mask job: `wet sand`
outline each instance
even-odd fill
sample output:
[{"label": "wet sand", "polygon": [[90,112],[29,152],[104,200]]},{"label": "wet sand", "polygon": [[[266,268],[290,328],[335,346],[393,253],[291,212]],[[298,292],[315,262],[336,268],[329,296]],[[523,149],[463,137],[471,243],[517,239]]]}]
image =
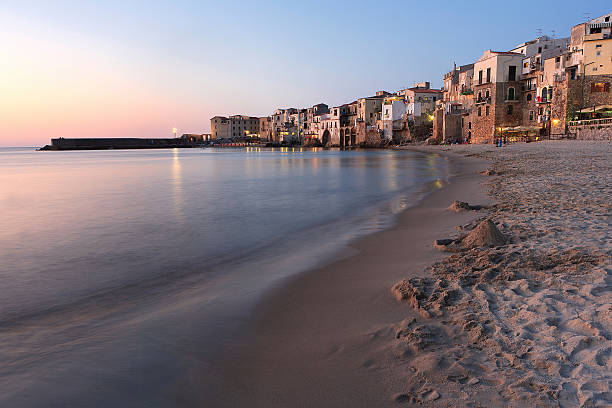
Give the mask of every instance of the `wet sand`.
[{"label": "wet sand", "polygon": [[470,222],[478,217],[477,213],[455,213],[446,209],[455,199],[480,204],[491,203],[481,184],[485,177],[478,173],[488,165],[485,161],[465,158],[451,154],[446,155],[452,162],[453,175],[449,185],[433,192],[415,207],[407,210],[399,216],[395,227],[354,242],[343,259],[323,267],[295,277],[276,288],[258,306],[240,341],[228,345],[219,376],[223,379],[210,406],[293,407],[369,407],[394,405],[393,395],[406,389],[402,365],[389,350],[395,335],[393,326],[410,315],[416,314],[391,296],[390,287],[405,276],[424,276],[426,266],[446,256],[432,247],[433,240],[453,233],[457,224]]}]

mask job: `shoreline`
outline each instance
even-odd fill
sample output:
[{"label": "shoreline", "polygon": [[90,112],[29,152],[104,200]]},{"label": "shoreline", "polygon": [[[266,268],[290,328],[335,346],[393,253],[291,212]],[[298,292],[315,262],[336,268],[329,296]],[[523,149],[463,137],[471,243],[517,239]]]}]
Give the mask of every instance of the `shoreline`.
[{"label": "shoreline", "polygon": [[207,399],[215,406],[344,406],[394,406],[391,395],[403,391],[405,387],[390,371],[395,365],[385,347],[391,333],[388,327],[406,318],[407,308],[393,299],[389,289],[406,275],[424,277],[426,267],[447,256],[432,247],[433,240],[452,234],[456,226],[483,216],[483,212],[455,213],[446,209],[455,199],[485,206],[491,203],[482,183],[486,178],[478,173],[488,167],[489,162],[434,149],[410,147],[413,151],[438,154],[449,159],[452,173],[448,185],[429,194],[416,205],[405,210],[397,216],[395,225],[384,231],[363,237],[349,244],[348,248],[353,254],[286,280],[268,292],[254,310],[253,317],[246,325],[245,333],[239,340],[227,345],[218,372],[221,382]]}]

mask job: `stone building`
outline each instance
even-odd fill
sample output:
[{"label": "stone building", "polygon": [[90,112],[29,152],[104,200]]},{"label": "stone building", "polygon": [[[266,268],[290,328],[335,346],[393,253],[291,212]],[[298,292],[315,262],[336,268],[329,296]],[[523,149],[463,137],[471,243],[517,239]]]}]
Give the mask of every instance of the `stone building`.
[{"label": "stone building", "polygon": [[258,134],[259,130],[259,117],[254,117],[242,115],[234,115],[227,118],[228,117],[216,116],[211,119],[211,134],[213,139],[228,138],[234,138],[247,136],[251,134]]},{"label": "stone building", "polygon": [[464,125],[467,119],[469,139],[474,143],[491,143],[500,134],[522,124],[520,68],[524,54],[509,52],[498,52],[487,50],[483,55],[474,65],[473,91],[474,95],[474,106],[464,119]]},{"label": "stone building", "polygon": [[469,141],[471,140],[471,124],[466,119],[474,104],[473,80],[474,72],[474,64],[467,64],[459,67],[455,65],[452,71],[448,72],[444,77],[443,100],[441,104],[434,114],[433,127],[433,135],[436,140],[440,142],[451,143]]},{"label": "stone building", "polygon": [[259,137],[264,140],[270,141],[274,140],[272,138],[272,119],[269,115],[264,117],[260,117],[259,120]]},{"label": "stone building", "polygon": [[377,126],[377,121],[381,119],[382,104],[385,97],[392,95],[385,91],[378,91],[375,96],[363,98],[358,99],[357,112],[357,118],[360,120],[365,121],[367,126]]},{"label": "stone building", "polygon": [[211,135],[212,139],[216,139],[229,138],[231,137],[231,123],[227,117],[220,116],[216,116],[211,119]]}]

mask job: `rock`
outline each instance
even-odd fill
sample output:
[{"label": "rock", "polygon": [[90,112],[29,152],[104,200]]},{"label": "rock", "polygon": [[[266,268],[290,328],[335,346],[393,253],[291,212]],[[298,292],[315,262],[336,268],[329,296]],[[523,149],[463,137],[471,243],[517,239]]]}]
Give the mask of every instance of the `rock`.
[{"label": "rock", "polygon": [[468,385],[475,385],[479,383],[481,381],[477,378],[474,377],[470,378],[467,382]]},{"label": "rock", "polygon": [[492,221],[488,219],[483,221],[465,237],[461,241],[461,245],[466,248],[483,247],[496,247],[505,245],[507,241],[506,237],[502,234]]},{"label": "rock", "polygon": [[467,211],[480,210],[485,208],[489,208],[487,206],[477,205],[471,205],[466,202],[456,201],[455,200],[451,206],[449,206],[449,210],[455,211],[456,212]]},{"label": "rock", "polygon": [[449,209],[457,212],[464,211],[469,211],[473,209],[467,202],[463,202],[455,200],[453,203],[449,208]]},{"label": "rock", "polygon": [[481,172],[481,174],[489,176],[492,176],[498,174],[494,171],[496,170],[488,169],[486,170]]},{"label": "rock", "polygon": [[455,241],[452,239],[438,239],[436,240],[435,240],[433,245],[434,247],[435,248],[440,250],[445,251],[449,248],[446,247]]}]

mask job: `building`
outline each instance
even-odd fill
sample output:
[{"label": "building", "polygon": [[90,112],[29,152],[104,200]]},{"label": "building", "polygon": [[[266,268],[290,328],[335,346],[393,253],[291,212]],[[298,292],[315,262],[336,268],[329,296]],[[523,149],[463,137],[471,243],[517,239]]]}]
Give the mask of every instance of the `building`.
[{"label": "building", "polygon": [[231,137],[231,123],[227,117],[220,116],[216,116],[211,119],[211,135],[212,139],[222,139]]},{"label": "building", "polygon": [[[399,94],[404,96],[407,103],[412,105],[411,110],[415,119],[419,116],[426,115],[431,115],[435,111],[437,102],[443,99],[444,94],[443,90],[431,89],[429,81],[416,84],[414,87],[406,89],[400,91]],[[420,108],[415,108],[415,104],[419,104]],[[417,117],[416,112],[420,110],[420,113]]]},{"label": "building", "polygon": [[232,138],[242,137],[259,133],[259,117],[254,117],[242,115],[234,115],[229,117],[216,116],[211,119],[211,134],[213,139]]},{"label": "building", "polygon": [[382,107],[382,127],[384,139],[390,142],[395,140],[395,141],[400,142],[402,138],[399,134],[403,132],[407,127],[406,123],[407,117],[407,104],[404,98],[400,95],[385,97]]},{"label": "building", "polygon": [[378,91],[375,96],[361,98],[357,100],[357,119],[365,122],[367,126],[376,126],[378,121],[381,119],[382,104],[386,96],[391,96],[391,94],[385,91]]},{"label": "building", "polygon": [[471,124],[468,119],[469,112],[473,109],[474,103],[473,78],[474,76],[474,64],[468,64],[457,67],[455,63],[452,71],[448,72],[444,77],[443,99],[441,104],[436,110],[434,117],[433,135],[438,141],[448,143],[471,141]]},{"label": "building", "polygon": [[292,119],[292,115],[296,114],[299,111],[295,108],[288,108],[286,109],[277,109],[272,116],[272,137],[273,141],[278,143],[293,144],[298,142],[298,131]]},{"label": "building", "polygon": [[260,138],[267,141],[272,141],[272,119],[269,115],[264,117],[260,117],[259,120],[259,129],[258,133]]},{"label": "building", "polygon": [[229,118],[231,129],[231,137],[241,137],[248,136],[252,134],[258,134],[259,130],[259,118],[250,116],[240,115],[229,116]]},{"label": "building", "polygon": [[319,130],[321,126],[321,116],[329,113],[329,106],[323,103],[320,103],[306,109],[305,124],[303,128],[303,136],[302,138],[303,144],[311,146],[317,146],[321,144],[319,137]]},{"label": "building", "polygon": [[[573,27],[571,31],[570,44],[564,62],[564,69],[556,73],[555,80],[556,85],[553,89],[551,108],[551,135],[563,135],[580,131],[583,126],[595,127],[595,123],[588,124],[582,120],[596,120],[600,118],[612,116],[612,21],[612,12],[605,15]],[[574,121],[580,121],[579,125]]]},{"label": "building", "polygon": [[[473,91],[474,95],[474,106],[467,115],[468,139],[475,143],[492,143],[497,136],[506,136],[510,128],[521,126],[522,122],[521,89],[521,73],[520,68],[525,54],[512,52],[498,52],[487,50],[483,55],[474,65]],[[464,127],[466,121],[464,117]]]}]

